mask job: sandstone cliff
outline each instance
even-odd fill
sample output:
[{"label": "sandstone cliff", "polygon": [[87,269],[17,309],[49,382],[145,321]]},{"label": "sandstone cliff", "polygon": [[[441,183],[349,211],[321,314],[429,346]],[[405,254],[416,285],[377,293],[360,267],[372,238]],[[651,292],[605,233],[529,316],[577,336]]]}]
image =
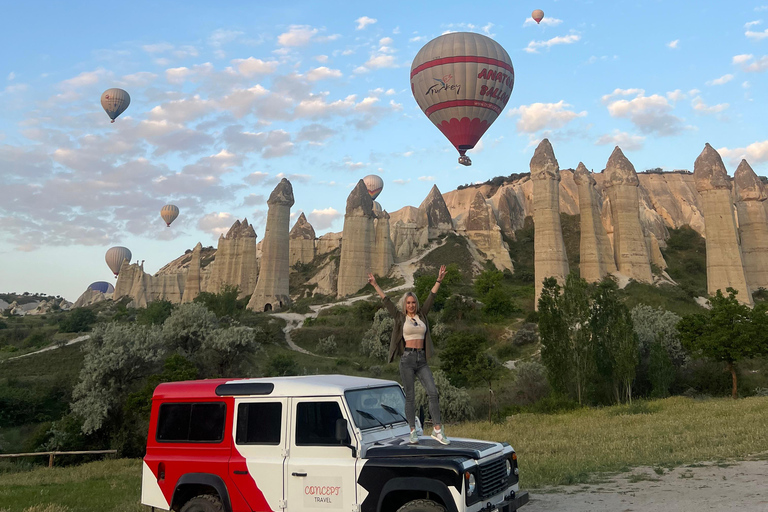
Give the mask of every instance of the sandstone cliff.
[{"label": "sandstone cliff", "polygon": [[372,271],[372,259],[375,237],[373,202],[363,181],[359,180],[356,186],[349,195],[347,200],[337,287],[337,295],[341,297],[353,294],[367,284],[367,274]]},{"label": "sandstone cliff", "polygon": [[603,224],[600,209],[601,205],[595,189],[595,179],[581,161],[573,175],[579,191],[579,199],[581,230],[580,239],[580,276],[589,282],[597,282],[601,280],[607,275],[617,271],[613,254],[613,250]]},{"label": "sandstone cliff", "polygon": [[216,253],[210,272],[210,278],[201,291],[210,291],[216,293],[226,285],[237,286],[239,290],[239,298],[245,297],[252,292],[257,282],[258,270],[258,261],[256,245],[257,234],[245,218],[242,223],[237,219],[225,236],[220,236]]},{"label": "sandstone cliff", "polygon": [[302,212],[291,230],[289,234],[289,264],[291,267],[298,262],[306,264],[312,262],[315,256],[316,245],[315,238],[315,232],[312,226],[307,220],[303,212]]},{"label": "sandstone cliff", "polygon": [[481,193],[477,192],[467,214],[465,229],[459,232],[468,237],[478,250],[500,270],[506,269],[512,271],[514,267],[509,254],[509,247],[503,240],[501,230],[496,222],[492,207]]},{"label": "sandstone cliff", "polygon": [[737,208],[739,229],[745,272],[748,286],[753,292],[761,288],[768,288],[768,216],[765,206],[768,195],[763,184],[746,160],[742,160],[734,175],[734,182],[737,201]]}]

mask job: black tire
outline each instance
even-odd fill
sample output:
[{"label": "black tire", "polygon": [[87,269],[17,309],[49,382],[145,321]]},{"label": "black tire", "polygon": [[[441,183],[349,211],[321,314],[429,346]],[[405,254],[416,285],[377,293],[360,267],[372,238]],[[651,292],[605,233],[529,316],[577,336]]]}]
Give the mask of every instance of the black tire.
[{"label": "black tire", "polygon": [[431,500],[423,499],[417,499],[409,502],[400,507],[396,512],[445,512],[445,507]]},{"label": "black tire", "polygon": [[180,512],[224,512],[224,507],[221,501],[217,496],[211,495],[200,495],[191,499],[184,504]]}]

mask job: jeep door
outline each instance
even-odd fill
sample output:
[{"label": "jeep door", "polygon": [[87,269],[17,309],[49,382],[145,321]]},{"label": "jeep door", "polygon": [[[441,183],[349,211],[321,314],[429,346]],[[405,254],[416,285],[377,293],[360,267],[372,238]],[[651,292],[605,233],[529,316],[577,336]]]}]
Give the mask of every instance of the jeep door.
[{"label": "jeep door", "polygon": [[251,510],[261,511],[268,510],[279,511],[283,506],[285,497],[283,476],[289,432],[289,401],[285,398],[244,397],[235,399],[234,443],[229,466],[230,476],[247,502]]},{"label": "jeep door", "polygon": [[[347,419],[344,405],[340,397],[291,398],[291,409],[292,423],[285,477],[287,494],[287,510],[293,512],[316,512],[340,510],[349,512],[357,502],[355,467],[357,459],[349,446],[342,446],[336,438],[336,421],[341,418]],[[357,443],[348,426],[348,439],[344,442],[348,445]]]}]

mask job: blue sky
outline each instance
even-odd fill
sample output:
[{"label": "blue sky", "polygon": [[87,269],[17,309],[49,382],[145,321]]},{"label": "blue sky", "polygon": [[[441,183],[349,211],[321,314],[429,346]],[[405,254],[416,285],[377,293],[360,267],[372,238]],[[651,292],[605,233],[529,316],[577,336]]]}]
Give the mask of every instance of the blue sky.
[{"label": "blue sky", "polygon": [[[75,300],[91,281],[112,279],[103,254],[112,245],[126,245],[151,273],[199,242],[212,246],[236,219],[248,218],[263,237],[267,197],[281,177],[289,177],[295,190],[294,219],[303,210],[319,234],[341,230],[346,197],[357,180],[370,173],[381,175],[385,184],[379,201],[390,213],[406,205],[418,206],[434,183],[444,192],[459,185],[527,170],[534,148],[544,136],[550,139],[562,169],[581,162],[598,173],[617,144],[638,169],[689,169],[707,141],[719,150],[731,175],[744,156],[760,176],[768,172],[768,136],[765,131],[766,75],[768,68],[768,3],[627,1],[459,2],[390,2],[381,5],[344,2],[171,1],[112,4],[89,2],[2,2],[4,22],[0,46],[0,292],[45,292]],[[449,31],[472,31],[491,36],[507,50],[515,66],[516,82],[508,106],[471,154],[473,167],[459,167],[456,152],[418,108],[409,88],[410,61],[427,41]],[[131,94],[130,108],[112,125],[98,103],[102,90],[121,86]],[[165,203],[178,204],[182,214],[168,230],[158,214]],[[543,8],[546,17],[539,26],[529,19],[532,9]]]}]

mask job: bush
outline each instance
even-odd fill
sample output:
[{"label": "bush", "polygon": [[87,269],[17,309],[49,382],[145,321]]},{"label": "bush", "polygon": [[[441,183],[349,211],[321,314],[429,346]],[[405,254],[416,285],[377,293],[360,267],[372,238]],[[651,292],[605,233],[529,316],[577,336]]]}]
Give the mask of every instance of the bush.
[{"label": "bush", "polygon": [[496,319],[508,318],[521,310],[512,300],[506,292],[500,287],[495,287],[488,292],[483,298],[483,305],[482,312],[488,317]]},{"label": "bush", "polygon": [[77,308],[68,315],[64,317],[59,325],[59,331],[67,333],[73,333],[84,332],[90,330],[92,324],[96,323],[96,315],[91,309],[81,308]]},{"label": "bush", "polygon": [[337,350],[337,346],[334,334],[324,338],[319,339],[317,346],[317,350],[320,354],[327,355],[331,355],[335,354]]},{"label": "bush", "polygon": [[450,323],[457,321],[464,321],[471,322],[476,319],[477,306],[475,302],[472,298],[457,294],[454,294],[447,299],[441,312],[440,317],[443,322]]},{"label": "bush", "polygon": [[363,354],[373,359],[386,360],[389,354],[389,346],[394,326],[394,321],[385,309],[379,309],[375,314],[371,328],[364,334],[360,349]]},{"label": "bush", "polygon": [[277,354],[271,358],[268,362],[266,370],[266,376],[270,377],[289,376],[299,375],[299,366],[291,354]]},{"label": "bush", "polygon": [[440,368],[453,385],[460,386],[467,386],[471,381],[473,376],[471,368],[480,354],[486,343],[486,339],[482,334],[463,332],[457,332],[447,337],[444,348],[440,353]]},{"label": "bush", "polygon": [[148,304],[146,308],[139,309],[136,314],[136,322],[143,325],[162,325],[171,314],[175,306],[169,300],[157,300]]},{"label": "bush", "polygon": [[515,400],[521,405],[528,405],[537,402],[549,394],[550,389],[546,377],[546,368],[540,363],[532,361],[530,362],[521,362],[516,365],[514,372],[515,376],[514,389]]},{"label": "bush", "polygon": [[[452,385],[446,376],[442,371],[438,370],[433,373],[435,384],[439,394],[440,404],[440,411],[443,423],[448,423],[464,421],[471,419],[473,415],[473,409],[469,394],[464,390]],[[416,412],[422,407],[428,412],[428,397],[421,383],[416,378],[415,395]]]},{"label": "bush", "polygon": [[197,353],[218,324],[215,314],[210,311],[202,304],[193,302],[180,305],[175,309],[164,323],[162,329],[165,342],[171,351],[177,350],[183,355],[190,358]]},{"label": "bush", "polygon": [[538,342],[539,338],[537,332],[537,325],[533,323],[525,323],[514,334],[511,341],[514,346],[522,346]]}]

